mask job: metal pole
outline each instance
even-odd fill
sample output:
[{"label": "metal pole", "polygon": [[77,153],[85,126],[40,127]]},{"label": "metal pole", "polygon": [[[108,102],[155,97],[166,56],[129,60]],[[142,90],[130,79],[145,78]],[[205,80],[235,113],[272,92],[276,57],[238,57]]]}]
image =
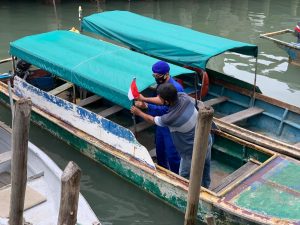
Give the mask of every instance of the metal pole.
[{"label": "metal pole", "polygon": [[11,85],[11,81],[9,78],[8,83],[8,88],[9,94],[10,104],[12,116],[12,120],[13,122],[14,112],[14,107],[13,103],[12,90]]},{"label": "metal pole", "polygon": [[27,164],[28,144],[29,132],[31,109],[31,101],[28,99],[22,99],[16,102],[16,107],[13,124],[12,135],[12,147],[11,184],[11,196],[10,203],[9,224],[14,225],[23,225],[23,216],[25,193],[26,189],[27,175]]},{"label": "metal pole", "polygon": [[57,25],[57,29],[59,30],[59,25],[57,13],[56,4],[55,0],[53,0],[53,4],[55,16]]},{"label": "metal pole", "polygon": [[83,7],[79,6],[78,11],[79,22],[79,26],[80,34],[82,31],[82,23],[81,25],[82,19],[82,8]]},{"label": "metal pole", "polygon": [[[135,128],[133,130],[135,137],[137,134],[136,121],[136,117],[133,113],[132,117],[134,126],[133,124],[133,128]],[[136,105],[135,104],[133,99],[132,102],[132,106]]]},{"label": "metal pole", "polygon": [[258,57],[256,57],[255,68],[255,72],[254,83],[253,87],[254,85],[253,89],[253,93],[251,101],[251,104],[249,105],[254,106],[256,91],[257,74],[257,67],[258,61]]},{"label": "metal pole", "polygon": [[203,106],[199,108],[197,120],[197,124],[195,130],[195,134],[193,150],[191,169],[189,185],[187,205],[185,217],[184,225],[193,225],[195,224],[198,208],[200,189],[201,191],[201,183],[203,175],[205,160],[207,151],[208,141],[208,137],[210,132],[214,110],[210,107],[203,107]]}]

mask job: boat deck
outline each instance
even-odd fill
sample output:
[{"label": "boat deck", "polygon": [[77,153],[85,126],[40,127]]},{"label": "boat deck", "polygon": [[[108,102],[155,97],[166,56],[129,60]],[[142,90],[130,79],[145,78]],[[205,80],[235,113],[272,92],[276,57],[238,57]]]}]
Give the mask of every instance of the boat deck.
[{"label": "boat deck", "polygon": [[284,156],[277,156],[250,176],[245,179],[230,191],[226,193],[223,200],[226,205],[240,208],[241,209],[247,210],[248,213],[252,213],[267,218],[288,218],[294,220],[295,224],[300,224],[300,187],[299,183],[300,171],[300,162]]}]

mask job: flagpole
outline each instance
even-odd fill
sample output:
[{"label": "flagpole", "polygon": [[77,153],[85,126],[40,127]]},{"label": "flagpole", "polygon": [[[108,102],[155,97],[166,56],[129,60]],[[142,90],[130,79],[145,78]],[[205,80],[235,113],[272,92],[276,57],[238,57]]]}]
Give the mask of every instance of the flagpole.
[{"label": "flagpole", "polygon": [[[135,114],[132,114],[132,116],[134,127],[133,126],[134,130],[133,131],[135,136],[137,136],[136,122],[136,118]],[[135,106],[135,102],[136,101],[132,100],[132,106]]]}]

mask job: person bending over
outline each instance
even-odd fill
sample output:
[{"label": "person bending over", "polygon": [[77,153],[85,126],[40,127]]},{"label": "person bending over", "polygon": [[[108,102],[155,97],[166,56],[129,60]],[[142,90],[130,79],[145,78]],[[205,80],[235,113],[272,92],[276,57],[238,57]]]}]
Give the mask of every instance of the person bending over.
[{"label": "person bending over", "polygon": [[[193,146],[195,134],[195,128],[197,121],[197,115],[198,113],[194,105],[194,103],[186,93],[178,93],[175,87],[169,83],[165,83],[160,85],[157,91],[158,95],[157,97],[147,98],[143,96],[140,97],[146,101],[157,104],[169,106],[168,112],[161,116],[153,116],[145,113],[138,108],[134,106],[130,109],[132,113],[145,119],[147,122],[155,124],[161,127],[168,127],[170,130],[173,142],[181,158],[179,171],[179,175],[188,179],[189,179],[192,158]],[[202,186],[208,188],[210,184],[210,170],[211,150],[212,144],[211,135],[209,134],[208,146],[203,173]]]}]

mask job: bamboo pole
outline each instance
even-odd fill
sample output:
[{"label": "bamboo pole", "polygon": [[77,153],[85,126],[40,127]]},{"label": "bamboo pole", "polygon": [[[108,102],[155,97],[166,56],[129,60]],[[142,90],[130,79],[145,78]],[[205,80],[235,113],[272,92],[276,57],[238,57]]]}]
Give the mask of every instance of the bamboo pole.
[{"label": "bamboo pole", "polygon": [[23,225],[23,216],[25,193],[26,189],[27,173],[27,162],[28,144],[29,132],[31,109],[31,101],[28,99],[22,99],[16,102],[15,112],[13,121],[12,138],[12,151],[11,186],[10,213],[9,218],[9,224],[14,225]]},{"label": "bamboo pole", "polygon": [[200,107],[198,112],[197,123],[195,130],[195,134],[192,160],[190,178],[188,194],[187,208],[186,209],[184,225],[191,225],[195,224],[197,213],[201,183],[203,175],[204,165],[207,151],[208,141],[208,137],[210,132],[213,115],[213,111],[212,107]]},{"label": "bamboo pole", "polygon": [[2,59],[0,60],[0,64],[6,63],[12,61],[12,57],[4,59]]},{"label": "bamboo pole", "polygon": [[69,162],[64,171],[61,178],[61,194],[60,207],[58,221],[57,225],[75,225],[77,221],[77,214],[79,194],[80,188],[80,184],[81,170],[78,166],[78,165],[71,161],[72,162]]}]

